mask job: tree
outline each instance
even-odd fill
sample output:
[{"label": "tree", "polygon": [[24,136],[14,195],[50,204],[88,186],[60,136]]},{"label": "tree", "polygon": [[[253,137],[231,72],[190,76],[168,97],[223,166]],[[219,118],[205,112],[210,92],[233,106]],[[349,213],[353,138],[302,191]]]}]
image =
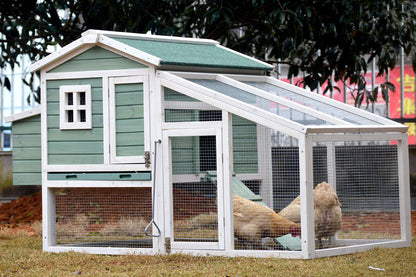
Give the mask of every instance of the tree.
[{"label": "tree", "polygon": [[[184,36],[193,36],[218,40],[224,45],[238,51],[258,58],[273,63],[283,63],[289,66],[289,78],[304,72],[303,85],[315,89],[318,85],[326,84],[328,90],[333,90],[331,78],[358,85],[358,89],[354,95],[357,105],[361,103],[366,94],[368,101],[376,101],[378,90],[371,92],[365,90],[365,81],[363,74],[367,72],[368,64],[375,58],[380,74],[384,74],[395,65],[402,48],[407,56],[412,52],[416,42],[416,6],[413,2],[398,0],[377,1],[367,0],[293,0],[229,1],[211,0],[197,1],[181,0],[177,1],[127,0],[46,0],[42,1],[30,0],[23,1],[11,0],[0,2],[1,32],[5,38],[1,41],[2,59],[0,66],[17,64],[17,55],[24,53],[29,54],[32,60],[37,60],[48,54],[48,45],[55,44],[63,46],[79,37],[80,33],[88,29],[101,29],[144,33],[148,31],[157,34]],[[384,97],[388,89],[392,89],[391,84],[385,83],[381,88]]]}]

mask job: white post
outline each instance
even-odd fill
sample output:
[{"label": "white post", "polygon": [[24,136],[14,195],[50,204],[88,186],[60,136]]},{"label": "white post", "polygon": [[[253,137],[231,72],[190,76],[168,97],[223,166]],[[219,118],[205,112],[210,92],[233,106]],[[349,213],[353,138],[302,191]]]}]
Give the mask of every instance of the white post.
[{"label": "white post", "polygon": [[336,189],[336,162],[335,143],[333,142],[328,142],[327,144],[326,142],[327,150],[327,162],[328,176],[328,180],[325,180],[330,184],[331,184],[335,191]]},{"label": "white post", "polygon": [[222,121],[223,125],[222,129],[223,149],[223,176],[224,180],[223,184],[224,194],[224,221],[225,225],[224,232],[224,241],[225,239],[224,247],[226,251],[234,250],[234,236],[233,213],[233,183],[232,179],[233,167],[233,156],[232,133],[232,115],[226,111],[222,111]]},{"label": "white post", "polygon": [[269,208],[273,209],[274,204],[273,197],[273,185],[272,168],[271,133],[270,129],[264,126],[257,124],[257,141],[258,163],[258,171],[260,175],[262,181],[259,189],[260,195]]},{"label": "white post", "polygon": [[299,138],[299,157],[300,185],[301,207],[301,227],[302,249],[302,254],[305,259],[310,259],[315,257],[315,236],[314,227],[313,182],[313,163],[312,142],[311,137],[306,134],[304,137]]},{"label": "white post", "polygon": [[408,246],[411,246],[412,241],[411,220],[410,197],[410,187],[409,168],[408,145],[408,138],[407,133],[403,134],[403,139],[398,141],[398,147],[399,185],[400,212],[401,239],[406,242]]}]

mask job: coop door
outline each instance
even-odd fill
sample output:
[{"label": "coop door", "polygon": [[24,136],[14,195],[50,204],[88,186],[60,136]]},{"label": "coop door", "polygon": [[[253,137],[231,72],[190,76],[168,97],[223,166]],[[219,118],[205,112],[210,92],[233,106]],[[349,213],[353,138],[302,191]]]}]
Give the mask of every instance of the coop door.
[{"label": "coop door", "polygon": [[139,163],[144,164],[145,160],[146,152],[150,150],[149,139],[149,97],[147,76],[134,76],[130,77],[109,78],[109,104],[110,138],[110,163]]},{"label": "coop door", "polygon": [[170,238],[172,250],[191,249],[224,249],[223,197],[222,152],[221,129],[185,130],[164,130],[164,141],[169,142],[164,144],[164,150],[168,157],[165,161],[165,180],[168,180],[169,192],[167,209],[166,213],[168,217],[166,221],[170,225],[165,228],[169,231],[165,234]]}]

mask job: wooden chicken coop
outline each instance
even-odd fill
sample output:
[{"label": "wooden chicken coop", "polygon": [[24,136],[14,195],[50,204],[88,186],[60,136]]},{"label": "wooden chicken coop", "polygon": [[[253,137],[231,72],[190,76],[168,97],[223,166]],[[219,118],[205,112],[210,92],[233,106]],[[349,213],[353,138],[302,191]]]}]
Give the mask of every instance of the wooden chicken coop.
[{"label": "wooden chicken coop", "polygon": [[407,127],[387,119],[310,92],[267,76],[272,66],[226,48],[211,40],[89,30],[79,39],[32,65],[31,71],[41,71],[41,108],[13,115],[7,119],[12,123],[14,185],[42,184],[43,210],[43,250],[52,252],[73,251],[102,254],[153,254],[182,253],[208,255],[302,258],[306,259],[364,251],[374,247],[406,247],[411,245]]}]

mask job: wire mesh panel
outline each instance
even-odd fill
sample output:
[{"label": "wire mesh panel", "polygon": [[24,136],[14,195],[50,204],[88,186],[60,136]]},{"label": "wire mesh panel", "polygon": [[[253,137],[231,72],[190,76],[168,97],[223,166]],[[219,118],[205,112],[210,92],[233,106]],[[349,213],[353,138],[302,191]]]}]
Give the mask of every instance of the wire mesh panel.
[{"label": "wire mesh panel", "polygon": [[172,196],[173,222],[173,236],[175,242],[218,242],[218,208],[216,204],[217,200],[217,159],[216,136],[183,136],[179,137],[172,137],[171,143],[172,147]]},{"label": "wire mesh panel", "polygon": [[[56,233],[56,244],[64,246],[87,247],[103,247],[148,248],[152,248],[152,238],[145,236],[145,228],[151,219],[152,213],[152,201],[151,188],[64,188],[66,189],[55,189]],[[151,234],[151,228],[148,232]]]},{"label": "wire mesh panel", "polygon": [[[394,141],[347,141],[343,142],[320,142],[313,146],[314,214],[316,249],[367,243],[379,240],[389,240],[400,239],[399,187],[397,146]],[[272,149],[273,169],[274,203],[275,209],[282,209],[279,214],[296,223],[300,215],[299,179],[299,148],[290,144],[278,144],[274,143]]]},{"label": "wire mesh panel", "polygon": [[[299,154],[296,147],[285,147],[287,151],[276,151],[276,132],[268,128],[254,124],[254,132],[251,124],[238,125],[238,131],[243,134],[245,143],[240,143],[233,149],[234,159],[243,154],[246,172],[240,172],[239,164],[234,161],[235,176],[233,176],[233,208],[235,249],[240,250],[252,249],[257,250],[301,250],[300,233],[300,210],[296,220],[290,220],[280,215],[279,211],[299,195]],[[297,145],[296,139],[288,138],[292,145]],[[280,144],[281,149],[286,144]],[[243,153],[250,153],[248,156]]]},{"label": "wire mesh panel", "polygon": [[355,143],[347,142],[341,145],[339,144],[335,145],[335,162],[336,186],[339,199],[342,204],[343,226],[341,230],[338,234],[338,239],[347,239],[342,243],[354,243],[353,239],[370,240],[387,240],[400,239],[401,230],[400,227],[400,216],[399,207],[400,203],[399,194],[399,174],[398,153],[397,146],[395,141],[370,141],[366,142]]}]

